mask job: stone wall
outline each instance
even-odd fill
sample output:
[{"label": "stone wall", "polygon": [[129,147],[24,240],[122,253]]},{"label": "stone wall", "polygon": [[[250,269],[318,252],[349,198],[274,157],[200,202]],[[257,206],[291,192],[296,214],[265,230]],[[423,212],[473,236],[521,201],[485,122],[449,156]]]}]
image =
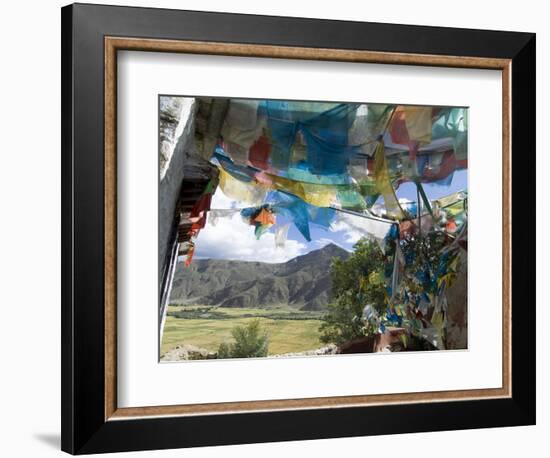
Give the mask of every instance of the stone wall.
[{"label": "stone wall", "polygon": [[[185,180],[202,179],[208,180],[216,174],[216,168],[207,160],[211,154],[219,133],[225,112],[227,101],[223,99],[209,99],[205,101],[189,97],[178,97],[168,96],[160,98],[160,143],[159,172],[160,176],[159,197],[159,275],[165,270],[166,257],[170,247],[171,236],[175,220],[176,207],[180,194],[182,184]],[[209,122],[205,121],[210,118]]]},{"label": "stone wall", "polygon": [[184,174],[186,152],[194,148],[194,122],[195,102],[194,98],[172,97],[160,97],[160,154],[159,163],[160,167],[159,206],[159,272],[163,271],[164,266],[174,220],[175,210]]}]

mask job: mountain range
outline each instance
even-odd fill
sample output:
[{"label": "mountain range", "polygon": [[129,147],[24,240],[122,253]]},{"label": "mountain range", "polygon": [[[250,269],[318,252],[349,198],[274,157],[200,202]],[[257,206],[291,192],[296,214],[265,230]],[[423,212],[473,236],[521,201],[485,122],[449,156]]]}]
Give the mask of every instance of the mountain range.
[{"label": "mountain range", "polygon": [[187,268],[178,262],[172,288],[170,299],[170,304],[182,304],[213,305],[225,307],[256,308],[265,308],[281,305],[288,305],[296,309],[311,311],[324,310],[330,298],[331,289],[330,265],[334,257],[344,259],[351,255],[347,251],[333,244],[328,244],[322,248],[294,258],[284,263],[268,263],[211,259],[197,259]]}]

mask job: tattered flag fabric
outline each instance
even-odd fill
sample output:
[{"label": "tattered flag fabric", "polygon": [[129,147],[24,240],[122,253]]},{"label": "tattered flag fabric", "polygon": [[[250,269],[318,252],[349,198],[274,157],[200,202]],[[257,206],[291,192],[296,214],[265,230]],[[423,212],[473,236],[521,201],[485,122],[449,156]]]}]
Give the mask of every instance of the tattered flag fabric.
[{"label": "tattered flag fabric", "polygon": [[274,241],[275,241],[275,246],[278,248],[284,248],[287,239],[289,227],[290,227],[290,224],[284,224],[286,225],[278,226],[277,228]]}]

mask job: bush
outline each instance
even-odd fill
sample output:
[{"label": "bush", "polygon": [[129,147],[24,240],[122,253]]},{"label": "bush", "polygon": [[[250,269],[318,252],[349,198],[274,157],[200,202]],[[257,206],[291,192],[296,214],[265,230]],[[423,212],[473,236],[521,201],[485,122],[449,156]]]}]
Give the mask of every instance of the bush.
[{"label": "bush", "polygon": [[239,358],[262,357],[266,357],[268,353],[268,337],[261,327],[260,319],[254,319],[244,326],[237,326],[231,331],[234,341],[231,343],[221,343],[218,349],[218,358],[222,359],[229,358]]},{"label": "bush", "polygon": [[220,360],[221,359],[231,358],[231,349],[230,345],[224,342],[220,344],[218,349],[217,356]]}]

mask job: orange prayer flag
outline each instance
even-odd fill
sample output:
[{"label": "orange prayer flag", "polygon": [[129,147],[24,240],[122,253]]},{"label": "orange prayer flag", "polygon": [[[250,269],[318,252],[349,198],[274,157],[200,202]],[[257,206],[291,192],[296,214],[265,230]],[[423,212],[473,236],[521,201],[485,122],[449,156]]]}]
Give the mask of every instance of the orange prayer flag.
[{"label": "orange prayer flag", "polygon": [[273,214],[264,208],[263,208],[253,221],[260,223],[262,225],[272,225],[276,223],[275,217]]}]

